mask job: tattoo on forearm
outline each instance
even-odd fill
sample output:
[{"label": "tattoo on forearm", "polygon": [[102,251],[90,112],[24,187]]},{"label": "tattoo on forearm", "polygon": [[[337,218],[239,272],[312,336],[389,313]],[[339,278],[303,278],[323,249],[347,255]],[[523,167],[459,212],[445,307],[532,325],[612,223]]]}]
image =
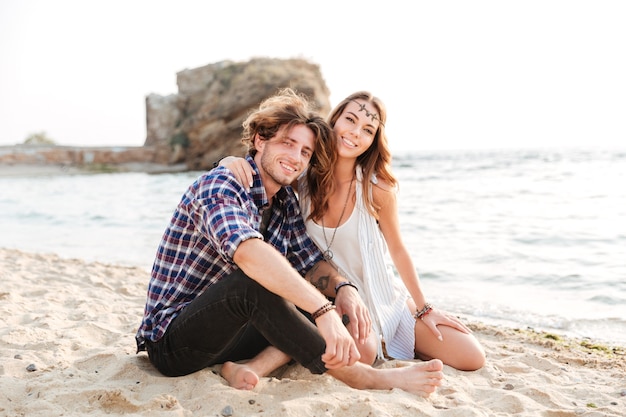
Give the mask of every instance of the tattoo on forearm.
[{"label": "tattoo on forearm", "polygon": [[306,276],[306,277],[311,284],[319,290],[323,291],[327,288],[331,278],[327,275],[323,275],[318,277],[317,275],[319,268],[319,263],[316,263],[309,271]]},{"label": "tattoo on forearm", "polygon": [[330,281],[330,276],[328,275],[321,275],[323,276],[316,277],[312,276],[311,279],[311,284],[315,286],[318,290],[323,291],[327,289]]}]

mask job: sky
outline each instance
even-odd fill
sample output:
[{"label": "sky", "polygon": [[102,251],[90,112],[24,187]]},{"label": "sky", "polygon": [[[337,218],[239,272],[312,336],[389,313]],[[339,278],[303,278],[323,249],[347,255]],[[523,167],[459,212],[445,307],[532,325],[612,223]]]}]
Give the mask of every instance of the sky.
[{"label": "sky", "polygon": [[322,0],[301,2],[294,1],[86,0],[0,0],[0,146],[22,143],[30,134],[43,132],[60,145],[93,146],[142,146],[146,138],[145,96],[177,94],[176,73],[225,60],[246,61],[255,57],[304,58],[318,65],[331,92],[330,101],[333,106],[353,91],[369,90],[384,101],[388,109],[387,131],[392,151],[547,147],[552,148],[589,147],[626,148],[626,4],[623,0],[419,1]]}]

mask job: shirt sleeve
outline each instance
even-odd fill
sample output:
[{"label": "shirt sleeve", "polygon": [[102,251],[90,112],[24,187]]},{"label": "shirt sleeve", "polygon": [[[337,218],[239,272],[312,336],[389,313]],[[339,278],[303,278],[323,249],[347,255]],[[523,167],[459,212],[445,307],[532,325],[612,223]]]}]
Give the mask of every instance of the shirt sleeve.
[{"label": "shirt sleeve", "polygon": [[192,203],[195,207],[191,211],[201,217],[196,223],[200,226],[200,231],[211,243],[221,257],[232,263],[235,252],[240,244],[247,239],[255,238],[264,239],[257,229],[260,216],[250,197],[237,182],[226,174],[213,175],[202,177],[199,181],[196,197]]}]

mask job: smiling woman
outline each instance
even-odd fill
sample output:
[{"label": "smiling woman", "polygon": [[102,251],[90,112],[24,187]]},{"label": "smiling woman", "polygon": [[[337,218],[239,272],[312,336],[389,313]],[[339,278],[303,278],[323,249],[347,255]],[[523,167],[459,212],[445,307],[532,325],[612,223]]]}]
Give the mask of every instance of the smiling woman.
[{"label": "smiling woman", "polygon": [[[464,370],[476,370],[483,366],[485,358],[483,349],[464,324],[457,318],[433,307],[426,299],[412,260],[401,238],[395,189],[397,182],[390,165],[391,159],[385,130],[386,108],[381,100],[366,91],[359,91],[348,96],[333,109],[328,118],[334,132],[336,160],[327,171],[311,173],[298,181],[300,204],[308,234],[322,251],[327,262],[332,263],[348,280],[337,286],[335,295],[339,295],[339,289],[348,286],[342,293],[357,291],[368,309],[365,317],[354,316],[346,309],[348,326],[358,344],[362,362],[371,363],[388,355],[396,359],[436,358],[453,367]],[[247,161],[235,158],[221,162],[233,172],[252,171]],[[248,182],[247,177],[237,178],[241,184]],[[397,270],[402,282],[398,282],[393,269]],[[339,313],[344,314],[342,305],[337,302]],[[372,331],[368,328],[370,315]],[[327,236],[327,228],[331,237],[329,242]]]}]

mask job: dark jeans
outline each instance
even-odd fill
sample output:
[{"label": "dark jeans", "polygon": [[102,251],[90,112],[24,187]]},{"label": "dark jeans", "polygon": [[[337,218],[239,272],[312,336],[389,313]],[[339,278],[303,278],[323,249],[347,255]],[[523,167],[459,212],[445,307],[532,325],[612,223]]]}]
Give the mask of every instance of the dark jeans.
[{"label": "dark jeans", "polygon": [[192,373],[212,365],[252,358],[271,344],[314,373],[319,374],[327,371],[321,358],[325,348],[325,343],[316,327],[292,304],[266,289],[240,271],[236,271],[210,287],[193,301],[170,323],[164,336],[157,342],[146,341],[146,346],[150,360],[157,369],[166,376],[179,376]]}]

